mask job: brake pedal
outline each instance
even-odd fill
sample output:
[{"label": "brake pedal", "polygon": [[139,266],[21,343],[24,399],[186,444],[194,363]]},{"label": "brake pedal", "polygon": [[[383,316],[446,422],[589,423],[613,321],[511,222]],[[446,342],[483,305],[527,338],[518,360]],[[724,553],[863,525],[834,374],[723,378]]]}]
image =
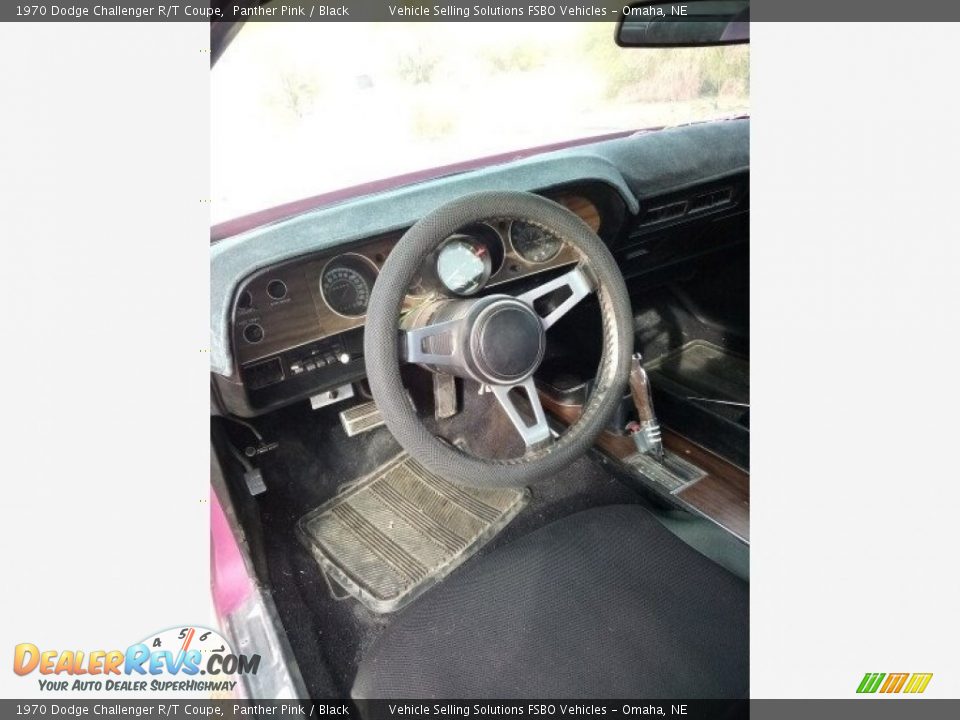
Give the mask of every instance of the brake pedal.
[{"label": "brake pedal", "polygon": [[341,423],[348,437],[352,437],[370,431],[383,425],[384,421],[381,413],[375,402],[371,400],[354,406],[343,411],[339,415]]}]

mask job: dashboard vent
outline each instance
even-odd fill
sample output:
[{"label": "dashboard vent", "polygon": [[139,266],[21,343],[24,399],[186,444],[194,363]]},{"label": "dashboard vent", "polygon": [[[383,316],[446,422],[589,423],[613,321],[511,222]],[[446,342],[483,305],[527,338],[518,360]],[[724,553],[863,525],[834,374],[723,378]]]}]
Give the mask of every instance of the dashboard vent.
[{"label": "dashboard vent", "polygon": [[730,203],[732,196],[732,188],[728,187],[716,190],[696,196],[689,201],[689,206],[688,211],[690,214],[714,208]]},{"label": "dashboard vent", "polygon": [[733,199],[733,188],[729,186],[709,191],[683,200],[678,200],[651,207],[644,214],[642,225],[653,225],[701,213],[719,208],[731,203]]},{"label": "dashboard vent", "polygon": [[644,220],[645,224],[657,223],[681,217],[687,212],[687,201],[678,201],[667,204],[650,208],[647,211]]}]

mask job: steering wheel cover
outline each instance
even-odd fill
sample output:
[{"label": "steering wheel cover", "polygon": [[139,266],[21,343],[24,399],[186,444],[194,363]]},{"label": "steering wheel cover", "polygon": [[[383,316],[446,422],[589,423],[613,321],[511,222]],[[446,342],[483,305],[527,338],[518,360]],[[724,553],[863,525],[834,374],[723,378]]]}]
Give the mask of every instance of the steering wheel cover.
[{"label": "steering wheel cover", "polygon": [[[627,290],[618,267],[609,250],[585,222],[563,206],[529,192],[491,191],[467,195],[443,206],[424,217],[406,232],[386,259],[372,291],[365,325],[364,348],[367,375],[372,394],[392,435],[409,454],[436,475],[464,484],[481,487],[522,486],[543,477],[559,474],[592,445],[621,400],[627,382],[633,345],[633,318]],[[437,438],[423,425],[409,401],[401,379],[398,336],[399,318],[406,291],[427,258],[448,236],[473,222],[514,218],[543,228],[568,242],[578,253],[582,264],[595,282],[602,317],[603,349],[595,385],[580,417],[560,438],[517,459],[491,460],[474,457]]]}]

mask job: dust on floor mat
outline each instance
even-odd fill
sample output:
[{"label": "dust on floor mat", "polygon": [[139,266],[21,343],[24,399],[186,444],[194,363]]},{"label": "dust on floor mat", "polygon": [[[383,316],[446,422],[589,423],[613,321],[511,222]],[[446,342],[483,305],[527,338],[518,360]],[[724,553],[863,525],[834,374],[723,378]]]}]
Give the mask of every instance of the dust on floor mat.
[{"label": "dust on floor mat", "polygon": [[527,503],[530,494],[524,489],[471,488],[450,482],[430,472],[403,453],[331,500],[307,514],[298,522],[298,534],[328,577],[371,610],[379,613],[397,610],[431,587],[472,555],[506,526]]}]

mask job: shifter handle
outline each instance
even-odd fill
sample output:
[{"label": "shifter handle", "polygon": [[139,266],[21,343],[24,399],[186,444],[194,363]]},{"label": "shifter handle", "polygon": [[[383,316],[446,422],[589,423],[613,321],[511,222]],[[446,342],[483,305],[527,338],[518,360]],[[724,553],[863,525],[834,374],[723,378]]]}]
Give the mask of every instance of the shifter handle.
[{"label": "shifter handle", "polygon": [[629,384],[632,398],[637,414],[637,425],[632,428],[631,434],[640,452],[650,454],[662,461],[663,457],[663,449],[660,428],[654,410],[651,388],[648,376],[641,364],[641,356],[638,352],[632,356],[629,378]]}]

